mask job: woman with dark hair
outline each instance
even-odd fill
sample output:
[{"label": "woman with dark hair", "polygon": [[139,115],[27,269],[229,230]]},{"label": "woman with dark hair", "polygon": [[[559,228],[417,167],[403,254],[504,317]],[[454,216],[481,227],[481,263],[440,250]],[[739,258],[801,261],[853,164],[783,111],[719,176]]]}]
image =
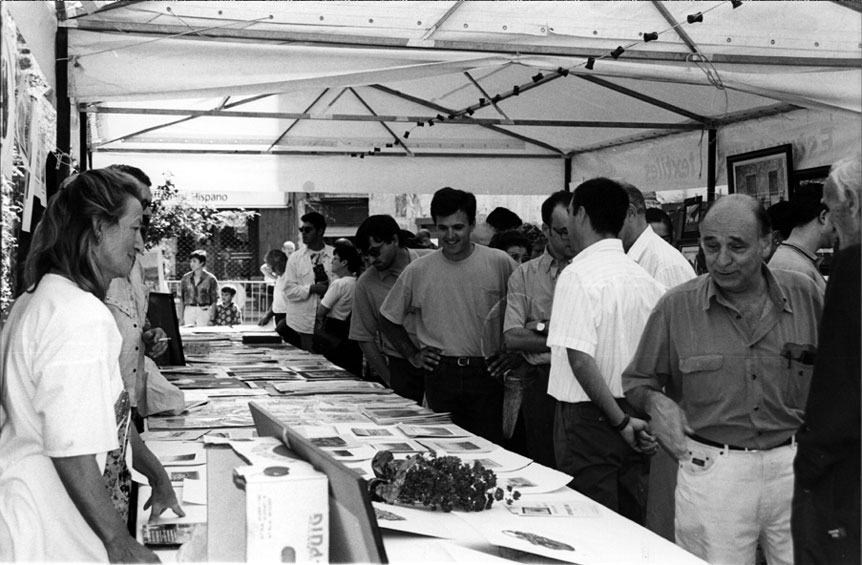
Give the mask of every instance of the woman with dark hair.
[{"label": "woman with dark hair", "polygon": [[528,237],[520,229],[512,229],[496,233],[491,239],[488,246],[505,251],[516,263],[520,264],[530,260],[532,257],[532,245]]},{"label": "woman with dark hair", "polygon": [[144,508],[151,506],[154,518],[168,508],[184,516],[164,468],[142,442],[130,420],[130,402],[121,377],[118,359],[122,340],[114,318],[102,301],[112,279],[127,276],[144,244],[141,237],[142,207],[135,180],[120,171],[106,169],[83,172],[69,179],[52,198],[34,234],[26,266],[27,290],[13,305],[0,342],[0,561],[155,562],[158,557],[131,537],[126,526],[131,482],[128,460],[131,453],[135,469],[148,476],[154,492]]}]

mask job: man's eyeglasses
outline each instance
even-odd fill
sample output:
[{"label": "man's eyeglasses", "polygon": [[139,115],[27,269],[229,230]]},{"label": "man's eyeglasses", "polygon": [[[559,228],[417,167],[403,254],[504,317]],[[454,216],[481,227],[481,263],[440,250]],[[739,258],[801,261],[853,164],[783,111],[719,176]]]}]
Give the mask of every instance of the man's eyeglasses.
[{"label": "man's eyeglasses", "polygon": [[311,233],[315,228],[311,226],[302,226],[304,227],[300,227],[299,230],[302,233]]},{"label": "man's eyeglasses", "polygon": [[552,227],[551,229],[559,235],[560,237],[567,238],[569,234],[567,228],[556,228]]}]

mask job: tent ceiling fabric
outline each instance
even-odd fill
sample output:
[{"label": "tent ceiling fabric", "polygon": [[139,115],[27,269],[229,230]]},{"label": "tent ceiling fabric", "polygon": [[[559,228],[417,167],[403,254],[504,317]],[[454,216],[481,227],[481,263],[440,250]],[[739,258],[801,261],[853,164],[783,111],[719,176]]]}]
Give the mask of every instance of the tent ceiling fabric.
[{"label": "tent ceiling fabric", "polygon": [[[69,94],[90,116],[91,148],[97,151],[230,153],[340,157],[371,153],[417,157],[447,156],[546,159],[556,179],[560,155],[579,155],[646,139],[699,137],[704,129],[721,129],[739,121],[807,109],[847,115],[855,121],[862,113],[862,14],[832,2],[744,2],[738,9],[725,2],[89,2],[60,25],[69,29]],[[461,116],[482,98],[511,93],[516,84],[524,91]],[[643,32],[660,32],[658,41],[641,42]],[[608,55],[620,44],[627,48],[617,60]],[[702,13],[703,22],[687,24],[687,16]],[[682,23],[678,34],[665,17]],[[597,59],[591,71],[586,68],[588,56]],[[553,76],[559,68],[570,70],[568,76]]]}]

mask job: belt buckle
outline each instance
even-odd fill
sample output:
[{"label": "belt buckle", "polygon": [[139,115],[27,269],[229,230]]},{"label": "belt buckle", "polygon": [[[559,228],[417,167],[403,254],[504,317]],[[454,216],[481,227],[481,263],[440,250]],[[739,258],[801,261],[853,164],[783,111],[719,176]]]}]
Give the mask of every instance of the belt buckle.
[{"label": "belt buckle", "polygon": [[456,359],[456,365],[460,367],[469,367],[470,361],[469,357],[459,357],[457,358]]}]

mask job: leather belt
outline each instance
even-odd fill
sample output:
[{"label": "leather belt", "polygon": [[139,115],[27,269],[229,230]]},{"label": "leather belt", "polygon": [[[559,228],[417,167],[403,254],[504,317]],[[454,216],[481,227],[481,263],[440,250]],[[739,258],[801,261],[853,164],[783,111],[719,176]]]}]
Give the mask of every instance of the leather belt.
[{"label": "leather belt", "polygon": [[459,357],[447,356],[440,356],[440,363],[444,364],[455,365],[461,367],[476,367],[487,368],[487,362],[484,357],[463,356]]},{"label": "leather belt", "polygon": [[766,451],[780,447],[792,445],[795,441],[795,435],[792,435],[785,440],[778,444],[768,448],[750,448],[737,446],[716,442],[695,434],[691,434],[690,438],[699,443],[714,447],[737,451],[751,452]]}]

